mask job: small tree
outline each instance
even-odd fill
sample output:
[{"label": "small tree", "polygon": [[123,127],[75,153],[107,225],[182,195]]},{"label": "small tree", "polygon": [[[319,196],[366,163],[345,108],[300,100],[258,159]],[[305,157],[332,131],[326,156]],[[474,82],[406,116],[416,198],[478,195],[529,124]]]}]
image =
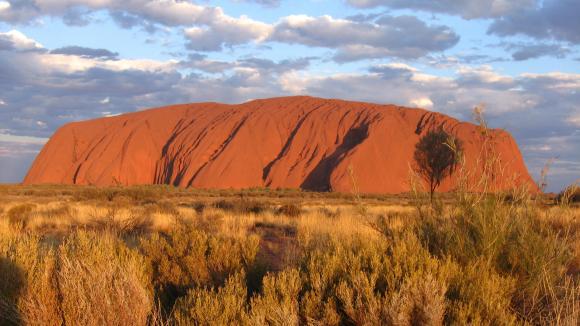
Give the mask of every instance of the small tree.
[{"label": "small tree", "polygon": [[416,172],[429,184],[430,198],[431,202],[433,202],[434,193],[444,179],[452,174],[457,167],[462,150],[462,145],[460,140],[444,131],[443,129],[430,131],[422,137],[416,145],[414,154],[415,166]]}]

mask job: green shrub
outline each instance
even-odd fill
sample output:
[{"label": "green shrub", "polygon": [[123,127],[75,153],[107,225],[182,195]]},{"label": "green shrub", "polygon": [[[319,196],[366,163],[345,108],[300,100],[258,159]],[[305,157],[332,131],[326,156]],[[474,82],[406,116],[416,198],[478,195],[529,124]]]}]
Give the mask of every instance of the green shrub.
[{"label": "green shrub", "polygon": [[429,274],[418,277],[407,279],[399,291],[393,294],[386,302],[382,303],[382,311],[380,311],[382,318],[381,323],[393,325],[442,325],[446,311],[446,285]]},{"label": "green shrub", "polygon": [[[528,196],[515,196],[460,193],[456,200],[438,208],[421,209],[419,214],[387,213],[368,224],[370,214],[363,217],[361,227],[371,226],[378,234],[356,233],[348,237],[338,237],[332,232],[313,232],[301,227],[303,219],[281,222],[269,216],[252,217],[248,237],[239,238],[223,234],[221,224],[226,219],[270,209],[267,203],[242,198],[217,201],[217,206],[228,211],[201,214],[192,219],[178,219],[175,228],[165,233],[152,233],[152,218],[156,213],[179,214],[172,200],[161,198],[163,188],[136,187],[136,189],[90,188],[89,194],[101,194],[106,201],[93,203],[109,210],[102,216],[94,216],[84,231],[74,230],[67,234],[36,236],[31,232],[21,233],[27,226],[14,227],[25,216],[64,216],[75,213],[66,203],[46,210],[27,204],[15,206],[3,215],[16,221],[0,236],[0,324],[60,325],[64,324],[159,325],[165,324],[230,325],[499,325],[529,324],[534,325],[577,325],[579,316],[580,282],[573,262],[578,260],[578,230],[570,207],[560,207],[547,211],[538,209]],[[133,218],[119,218],[120,205],[142,205]],[[187,190],[208,197],[233,196],[231,192]],[[243,195],[266,196],[264,191],[250,190]],[[322,197],[314,193],[288,193],[293,196]],[[58,193],[57,189],[47,188],[43,193]],[[106,198],[111,191],[115,193],[110,203]],[[321,214],[332,218],[331,210]],[[321,217],[320,222],[334,222]]]},{"label": "green shrub", "polygon": [[251,299],[251,309],[249,315],[251,325],[299,325],[299,295],[302,288],[301,283],[300,275],[298,270],[293,269],[283,271],[279,273],[266,275],[263,281],[263,289],[261,294],[258,294]]},{"label": "green shrub", "polygon": [[[530,209],[530,202],[513,203],[507,204],[497,196],[489,195],[478,201],[468,201],[456,206],[452,217],[429,216],[419,221],[417,225],[418,234],[431,253],[441,258],[449,257],[463,266],[465,276],[456,279],[455,283],[463,284],[465,279],[476,273],[487,275],[487,280],[495,280],[495,284],[490,284],[485,280],[478,280],[474,289],[469,283],[453,288],[468,291],[468,295],[457,295],[465,308],[454,308],[460,321],[473,320],[480,322],[515,322],[517,315],[522,320],[535,323],[551,312],[560,299],[553,295],[554,290],[563,286],[567,267],[573,258],[569,237],[557,231],[541,218],[537,210]],[[503,302],[503,306],[508,307],[513,311],[492,311],[485,307],[490,302]],[[468,272],[472,266],[479,266],[479,271]],[[488,290],[486,297],[481,298],[477,295]],[[475,305],[466,303],[465,300],[475,300]]]},{"label": "green shrub", "polygon": [[210,287],[222,285],[229,276],[237,272],[248,269],[253,263],[257,253],[259,240],[255,237],[238,240],[214,237],[186,225],[182,225],[166,235],[155,234],[141,240],[140,247],[143,253],[150,261],[153,267],[153,284],[166,311],[170,310],[175,300],[186,293],[188,289],[196,287]]},{"label": "green shrub", "polygon": [[247,319],[247,290],[245,286],[245,278],[243,273],[236,273],[227,279],[224,286],[216,290],[197,287],[189,290],[185,296],[177,300],[172,317],[172,322],[178,325],[196,325],[217,326],[240,325],[244,324]]},{"label": "green shrub", "polygon": [[478,260],[473,262],[462,268],[454,275],[450,278],[447,295],[449,306],[445,320],[445,324],[460,325],[511,325],[515,324],[517,320],[517,316],[511,308],[511,299],[515,289],[515,280],[509,276],[503,277],[496,273],[488,264],[485,260]]}]

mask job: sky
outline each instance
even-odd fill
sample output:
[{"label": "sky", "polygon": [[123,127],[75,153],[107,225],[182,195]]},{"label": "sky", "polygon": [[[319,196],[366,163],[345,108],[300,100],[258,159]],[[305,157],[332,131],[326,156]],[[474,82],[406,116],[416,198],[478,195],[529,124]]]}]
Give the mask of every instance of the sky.
[{"label": "sky", "polygon": [[42,146],[59,127],[66,123],[178,103],[210,101],[239,103],[258,98],[294,95],[305,95],[421,107],[470,122],[474,106],[484,106],[489,126],[505,129],[515,137],[531,174],[537,179],[543,167],[551,161],[547,190],[556,191],[580,179],[580,0],[221,0],[217,1],[159,0],[0,0],[0,183],[20,182]]}]

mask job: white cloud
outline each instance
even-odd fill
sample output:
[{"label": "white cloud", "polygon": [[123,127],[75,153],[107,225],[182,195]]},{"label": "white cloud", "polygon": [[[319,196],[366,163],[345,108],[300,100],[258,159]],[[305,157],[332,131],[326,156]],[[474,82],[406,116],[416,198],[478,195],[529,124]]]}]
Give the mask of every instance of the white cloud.
[{"label": "white cloud", "polygon": [[184,33],[189,42],[188,48],[201,51],[217,51],[221,50],[223,46],[230,46],[252,42],[260,42],[266,39],[272,30],[272,26],[268,24],[256,21],[244,16],[236,19],[223,14],[215,17],[209,26],[203,27],[194,27],[185,29]]},{"label": "white cloud", "polygon": [[578,113],[573,115],[572,115],[568,117],[567,122],[577,127],[580,127],[580,113]]},{"label": "white cloud", "polygon": [[267,40],[291,44],[300,44],[313,47],[323,47],[338,50],[334,59],[338,61],[352,61],[367,58],[393,57],[415,58],[423,56],[431,52],[438,52],[453,47],[459,40],[459,36],[446,26],[434,25],[429,25],[413,16],[395,16],[383,15],[371,22],[339,19],[326,15],[318,17],[313,17],[305,15],[293,15],[282,18],[275,24],[272,34]]},{"label": "white cloud", "polygon": [[6,102],[4,100],[0,99],[0,106],[6,105]]},{"label": "white cloud", "polygon": [[478,81],[486,83],[494,83],[509,84],[514,82],[513,78],[509,76],[502,75],[495,71],[492,66],[486,65],[477,67],[469,66],[460,66],[458,70],[459,75],[465,80]]},{"label": "white cloud", "polygon": [[0,32],[0,50],[4,49],[7,50],[38,50],[43,49],[43,46],[38,42],[28,37],[19,31],[15,30],[13,30],[6,32]]},{"label": "white cloud", "polygon": [[106,111],[101,113],[103,115],[101,116],[108,117],[113,117],[121,115],[123,113],[114,113]]},{"label": "white cloud", "polygon": [[385,67],[397,69],[406,70],[414,72],[416,72],[419,70],[407,64],[395,62],[396,63],[381,64],[376,66],[379,67]]},{"label": "white cloud", "polygon": [[457,15],[467,19],[497,17],[527,9],[533,8],[536,2],[535,0],[435,0],[347,0],[351,5],[362,8],[370,8],[383,6],[395,9],[410,9],[419,10],[436,13],[443,13]]},{"label": "white cloud", "polygon": [[[337,73],[333,71],[306,70],[313,58],[302,58],[278,61],[256,58],[222,61],[211,60],[204,56],[193,56],[186,62],[146,60],[114,60],[75,55],[54,54],[47,51],[9,51],[0,51],[0,60],[3,64],[0,86],[4,103],[0,112],[0,131],[0,141],[13,141],[42,143],[57,127],[67,122],[105,116],[176,103],[207,101],[238,103],[251,99],[296,94],[374,102],[416,106],[443,112],[464,120],[470,119],[472,106],[483,102],[487,104],[488,116],[493,126],[502,127],[514,133],[522,147],[536,149],[524,152],[533,171],[548,155],[559,155],[569,161],[580,161],[578,145],[580,136],[569,136],[579,127],[578,104],[580,100],[580,74],[565,74],[561,73],[506,75],[489,66],[459,67],[447,77],[436,76],[408,64],[395,62],[373,66],[353,73]],[[557,147],[554,139],[562,139]],[[106,107],[98,104],[108,102]]]},{"label": "white cloud", "polygon": [[430,98],[426,97],[418,97],[420,98],[416,98],[409,101],[410,106],[413,107],[428,109],[432,109],[433,107],[433,103]]},{"label": "white cloud", "polygon": [[150,20],[154,22],[172,26],[193,24],[202,22],[206,22],[222,12],[220,8],[198,5],[188,1],[174,0],[127,0],[123,1],[109,0],[36,0],[33,2],[23,2],[18,6],[8,7],[3,10],[0,17],[8,21],[15,22],[28,22],[43,16],[62,16],[76,9],[82,9],[90,11],[105,10],[109,10],[110,12],[121,11],[136,15],[143,19]]},{"label": "white cloud", "polygon": [[60,71],[69,73],[89,70],[95,68],[117,71],[135,70],[152,72],[157,71],[172,71],[178,63],[176,60],[162,61],[143,59],[124,59],[116,60],[112,59],[104,60],[79,56],[75,56],[56,54],[38,54],[30,58],[36,60],[44,69],[48,69],[54,71]]},{"label": "white cloud", "polygon": [[11,5],[9,2],[5,1],[0,1],[0,13],[1,11],[5,11],[9,9],[10,9]]},{"label": "white cloud", "polygon": [[43,144],[47,142],[49,138],[44,138],[28,136],[20,136],[3,133],[0,133],[0,142],[20,143],[25,144]]},{"label": "white cloud", "polygon": [[526,146],[523,148],[527,151],[534,152],[549,152],[553,150],[552,146],[551,146],[548,144],[540,144],[538,145],[532,145]]},{"label": "white cloud", "polygon": [[218,51],[224,48],[243,44],[264,42],[269,41],[337,49],[335,60],[344,62],[371,58],[392,57],[417,58],[432,52],[439,52],[453,47],[459,40],[459,36],[447,26],[428,24],[414,16],[392,16],[385,14],[372,21],[362,21],[334,18],[330,16],[311,17],[306,15],[293,15],[281,18],[277,23],[270,24],[252,19],[246,16],[234,17],[227,15],[222,8],[196,4],[190,1],[174,0],[130,0],[124,1],[102,0],[37,0],[33,2],[25,2],[17,6],[11,6],[0,12],[0,20],[16,23],[26,23],[45,16],[61,17],[65,23],[82,25],[90,22],[90,14],[99,11],[107,11],[114,21],[124,28],[142,27],[149,31],[155,30],[160,26],[182,26],[188,48],[197,51]]},{"label": "white cloud", "polygon": [[575,91],[580,91],[580,74],[569,73],[555,72],[552,72],[543,74],[529,73],[524,73],[523,76],[527,78],[536,80],[540,81],[545,80],[550,80],[550,88],[557,90],[566,92]]},{"label": "white cloud", "polygon": [[537,39],[548,39],[575,44],[580,44],[580,35],[578,31],[580,28],[580,21],[577,13],[580,12],[580,1],[574,0],[546,0],[542,1],[537,1],[536,5],[528,10],[518,11],[495,20],[489,28],[488,32],[501,36],[525,35]]}]

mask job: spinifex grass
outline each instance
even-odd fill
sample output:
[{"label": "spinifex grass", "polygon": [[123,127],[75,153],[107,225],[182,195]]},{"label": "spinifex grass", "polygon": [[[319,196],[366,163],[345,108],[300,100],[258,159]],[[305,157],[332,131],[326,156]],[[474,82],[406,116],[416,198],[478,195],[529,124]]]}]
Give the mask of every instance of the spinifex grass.
[{"label": "spinifex grass", "polygon": [[175,189],[159,189],[143,191],[115,189],[113,197],[92,189],[53,186],[42,191],[33,187],[3,187],[0,208],[0,310],[1,324],[223,325],[331,325],[544,324],[577,325],[580,311],[580,266],[579,209],[571,205],[547,205],[545,201],[525,193],[487,195],[465,191],[446,196],[437,209],[429,208],[428,201],[413,202],[412,196],[377,199],[357,194],[356,198],[316,195],[281,197],[259,191],[216,195]]}]

